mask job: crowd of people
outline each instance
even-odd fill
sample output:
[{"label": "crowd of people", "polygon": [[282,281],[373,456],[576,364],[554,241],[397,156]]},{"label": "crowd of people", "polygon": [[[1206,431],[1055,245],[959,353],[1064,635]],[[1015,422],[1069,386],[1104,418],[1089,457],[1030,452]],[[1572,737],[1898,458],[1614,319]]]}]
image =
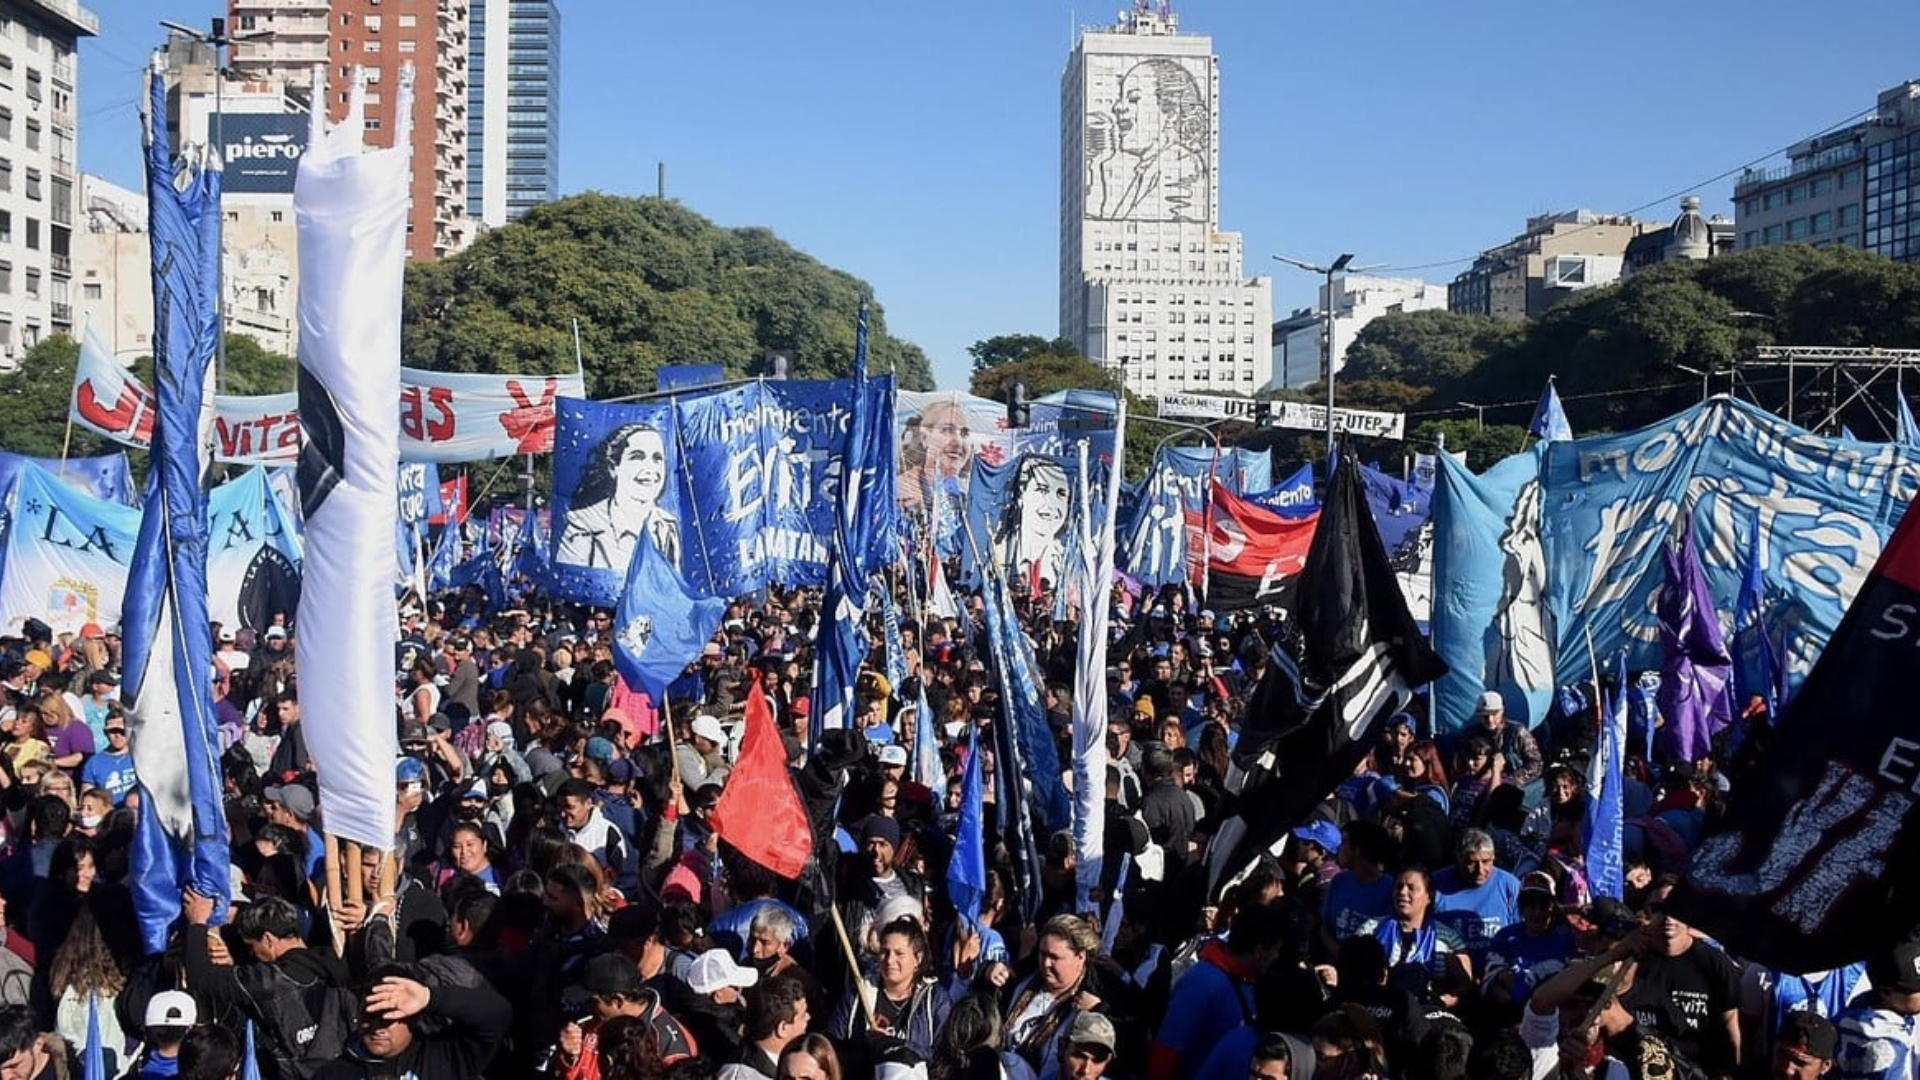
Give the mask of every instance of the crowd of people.
[{"label": "crowd of people", "polygon": [[[288,618],[259,630],[214,626],[214,688],[232,855],[230,908],[189,891],[165,953],[144,955],[128,883],[138,799],[113,626],[55,635],[38,622],[0,644],[0,806],[6,853],[0,860],[0,1078],[68,1077],[95,1029],[111,1075],[212,1080],[238,1075],[248,1043],[268,1080],[714,1077],[831,1080],[860,1076],[1001,1080],[1260,1080],[1770,1077],[1913,1078],[1920,1067],[1920,944],[1899,945],[1844,970],[1787,975],[1733,957],[1662,905],[1708,822],[1739,794],[1746,756],[1630,763],[1623,897],[1591,895],[1583,839],[1596,712],[1578,701],[1530,731],[1489,692],[1467,731],[1435,733],[1422,713],[1393,715],[1355,774],[1248,870],[1219,875],[1214,842],[1242,796],[1234,752],[1280,616],[1198,610],[1177,590],[1116,609],[1109,665],[1104,879],[1083,905],[1071,833],[1041,833],[1038,874],[1022,873],[1002,827],[991,827],[980,919],[958,919],[947,889],[967,753],[990,755],[1009,692],[983,639],[978,597],[956,618],[911,618],[898,628],[907,680],[889,683],[882,635],[861,678],[857,726],[809,738],[812,643],[823,623],[817,591],[776,589],[728,608],[722,628],[669,691],[663,718],[618,686],[610,612],[559,605],[491,613],[473,591],[405,607],[397,660],[394,848],[327,862]],[[788,882],[743,856],[709,824],[739,751],[743,713],[752,694],[767,697],[815,836],[812,868]],[[1020,602],[1063,765],[1070,761],[1076,631],[1042,595]],[[1000,790],[986,767],[987,821],[1004,824],[1032,810],[1031,790]],[[328,866],[359,878],[358,899],[330,900]],[[915,742],[932,723],[938,775],[916,768]],[[1750,714],[1739,734],[1760,745],[1767,718]]]}]

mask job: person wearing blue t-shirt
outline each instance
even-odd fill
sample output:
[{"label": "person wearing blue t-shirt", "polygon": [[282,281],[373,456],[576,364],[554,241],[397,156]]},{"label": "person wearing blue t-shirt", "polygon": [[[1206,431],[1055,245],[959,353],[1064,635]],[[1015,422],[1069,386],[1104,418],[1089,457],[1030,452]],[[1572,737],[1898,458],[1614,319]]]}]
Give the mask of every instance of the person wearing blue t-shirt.
[{"label": "person wearing blue t-shirt", "polygon": [[81,779],[84,786],[100,788],[108,792],[116,806],[122,805],[127,793],[133,789],[137,781],[132,757],[129,750],[127,719],[116,712],[106,723],[104,730],[107,743],[106,749],[92,756],[82,768]]},{"label": "person wearing blue t-shirt", "polygon": [[1340,941],[1359,932],[1365,924],[1392,916],[1394,879],[1384,868],[1394,843],[1380,824],[1365,819],[1348,823],[1343,829],[1338,857],[1343,870],[1329,881],[1323,906],[1323,945],[1328,955],[1334,955]]},{"label": "person wearing blue t-shirt", "polygon": [[1489,1000],[1525,1004],[1537,983],[1564,967],[1578,949],[1573,929],[1559,915],[1553,880],[1543,873],[1533,873],[1522,880],[1518,901],[1519,921],[1500,930],[1493,938],[1486,955],[1484,990]]},{"label": "person wearing blue t-shirt", "polygon": [[1519,879],[1495,865],[1495,844],[1489,833],[1471,828],[1463,833],[1457,849],[1458,862],[1434,875],[1438,895],[1435,906],[1436,920],[1458,931],[1477,967],[1482,962],[1493,939],[1502,929],[1519,921]]}]

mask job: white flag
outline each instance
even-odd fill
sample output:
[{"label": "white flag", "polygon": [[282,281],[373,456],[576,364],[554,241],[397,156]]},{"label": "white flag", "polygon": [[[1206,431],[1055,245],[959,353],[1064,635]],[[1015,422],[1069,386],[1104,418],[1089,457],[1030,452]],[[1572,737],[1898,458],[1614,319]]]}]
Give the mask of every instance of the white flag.
[{"label": "white flag", "polygon": [[[399,422],[392,404],[399,394],[401,306],[410,172],[408,123],[402,119],[390,150],[363,146],[365,81],[358,76],[343,123],[324,132],[324,110],[316,108],[309,148],[299,164],[294,201],[302,287],[298,299],[301,421],[305,436],[298,467],[306,546],[303,588],[295,634],[300,695],[307,746],[318,772],[319,800],[329,834],[388,851],[394,838],[394,765],[398,752],[393,683],[397,615],[395,597]],[[394,115],[412,116],[411,70],[403,74]]]}]

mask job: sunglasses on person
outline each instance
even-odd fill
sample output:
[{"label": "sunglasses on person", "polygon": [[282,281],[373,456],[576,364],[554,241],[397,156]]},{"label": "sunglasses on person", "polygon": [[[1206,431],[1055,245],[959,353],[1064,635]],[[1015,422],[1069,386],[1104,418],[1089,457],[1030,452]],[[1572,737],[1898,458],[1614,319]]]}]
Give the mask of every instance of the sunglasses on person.
[{"label": "sunglasses on person", "polygon": [[126,737],[128,733],[127,729],[123,727],[113,727],[105,729],[105,734],[109,737]]}]

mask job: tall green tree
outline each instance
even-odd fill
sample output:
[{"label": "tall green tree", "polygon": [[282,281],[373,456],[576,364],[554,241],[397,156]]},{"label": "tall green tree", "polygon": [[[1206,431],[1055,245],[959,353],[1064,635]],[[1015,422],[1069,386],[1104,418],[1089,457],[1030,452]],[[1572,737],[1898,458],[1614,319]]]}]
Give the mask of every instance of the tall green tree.
[{"label": "tall green tree", "polygon": [[[563,371],[574,368],[576,322],[589,395],[605,397],[651,392],[661,365],[720,362],[732,378],[761,373],[774,353],[789,356],[790,373],[803,378],[845,375],[852,367],[860,299],[873,293],[868,284],[794,249],[765,228],[725,229],[674,201],[592,193],[538,207],[516,223],[486,232],[467,251],[439,262],[408,267],[402,352],[409,364],[433,370],[495,372]],[[876,300],[870,307],[870,371],[895,373],[904,389],[932,389],[931,368],[924,351],[887,333],[883,308]]]}]

